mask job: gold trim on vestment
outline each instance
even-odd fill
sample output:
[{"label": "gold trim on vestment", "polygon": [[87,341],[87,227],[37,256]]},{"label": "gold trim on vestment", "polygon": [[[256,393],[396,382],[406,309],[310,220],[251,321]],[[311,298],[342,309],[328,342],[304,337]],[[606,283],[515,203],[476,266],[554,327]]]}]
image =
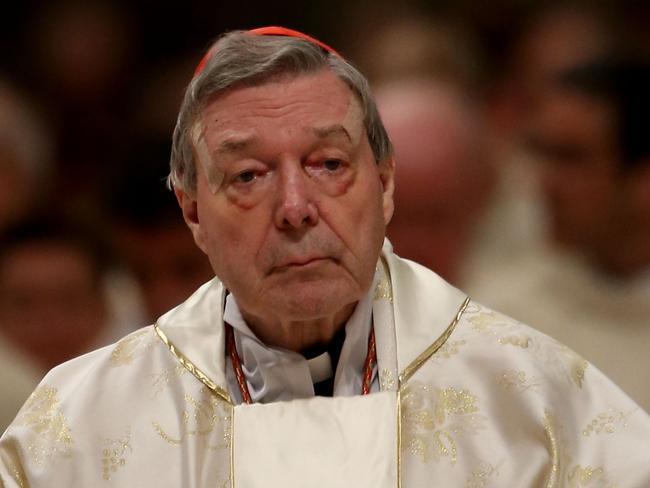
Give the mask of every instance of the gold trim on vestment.
[{"label": "gold trim on vestment", "polygon": [[401,429],[402,431],[401,423],[401,398],[400,389],[397,392],[397,488],[401,488],[402,485],[401,480],[401,463],[402,440]]},{"label": "gold trim on vestment", "polygon": [[231,417],[230,440],[230,482],[231,488],[235,488],[235,478],[234,471],[235,473],[234,464],[234,439],[235,433],[234,429],[235,421],[235,409],[234,411],[235,406],[231,404]]},{"label": "gold trim on vestment", "polygon": [[448,339],[454,330],[462,315],[470,302],[470,297],[468,296],[461,305],[456,315],[450,324],[440,337],[435,341],[400,373],[398,377],[400,388],[431,356],[437,352]]},{"label": "gold trim on vestment", "polygon": [[197,367],[173,345],[166,335],[160,328],[157,322],[154,326],[155,331],[164,344],[167,346],[171,353],[180,363],[183,366],[215,394],[223,400],[232,405],[233,403],[228,392],[219,386]]}]

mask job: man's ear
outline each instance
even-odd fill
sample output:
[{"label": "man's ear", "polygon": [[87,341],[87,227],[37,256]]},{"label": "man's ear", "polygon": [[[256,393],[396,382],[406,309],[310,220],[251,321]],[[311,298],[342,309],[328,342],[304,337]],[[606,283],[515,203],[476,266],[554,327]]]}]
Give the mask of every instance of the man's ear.
[{"label": "man's ear", "polygon": [[206,249],[207,250],[205,236],[200,222],[198,208],[197,199],[195,194],[191,195],[180,188],[174,186],[174,192],[182,211],[183,217],[193,236],[195,242],[202,251],[207,254]]},{"label": "man's ear", "polygon": [[382,201],[384,221],[387,226],[393,216],[394,208],[394,178],[395,164],[394,157],[391,156],[379,162],[378,167],[380,179],[382,186]]}]

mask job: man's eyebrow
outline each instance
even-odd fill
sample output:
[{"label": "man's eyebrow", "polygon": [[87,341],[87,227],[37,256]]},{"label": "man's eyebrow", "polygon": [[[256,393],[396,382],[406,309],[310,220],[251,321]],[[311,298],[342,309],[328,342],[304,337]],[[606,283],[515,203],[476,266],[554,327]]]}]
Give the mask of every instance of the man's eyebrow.
[{"label": "man's eyebrow", "polygon": [[347,129],[343,125],[339,124],[334,124],[329,126],[312,128],[312,132],[318,137],[323,139],[334,136],[338,136],[342,135],[347,138],[349,142],[352,142],[352,139]]},{"label": "man's eyebrow", "polygon": [[253,135],[249,135],[245,136],[232,136],[227,138],[220,142],[214,152],[216,154],[225,154],[237,152],[245,149],[255,141],[256,137]]}]

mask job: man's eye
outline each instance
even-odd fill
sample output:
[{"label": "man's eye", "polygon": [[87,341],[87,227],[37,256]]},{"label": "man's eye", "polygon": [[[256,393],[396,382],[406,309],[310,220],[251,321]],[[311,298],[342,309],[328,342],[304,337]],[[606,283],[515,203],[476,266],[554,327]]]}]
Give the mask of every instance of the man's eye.
[{"label": "man's eye", "polygon": [[341,164],[340,160],[333,159],[329,159],[324,161],[323,165],[327,170],[331,171],[335,171],[340,168]]},{"label": "man's eye", "polygon": [[246,183],[250,182],[254,180],[256,176],[255,172],[251,170],[247,171],[245,171],[237,175],[235,179],[238,182]]}]

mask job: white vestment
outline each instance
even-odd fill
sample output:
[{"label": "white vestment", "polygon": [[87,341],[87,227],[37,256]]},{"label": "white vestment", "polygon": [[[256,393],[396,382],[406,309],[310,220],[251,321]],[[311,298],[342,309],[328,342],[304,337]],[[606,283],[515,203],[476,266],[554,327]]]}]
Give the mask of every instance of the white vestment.
[{"label": "white vestment", "polygon": [[250,405],[233,405],[227,382],[223,319],[225,289],[216,279],[200,288],[191,298],[152,325],[130,335],[115,344],[66,363],[48,374],[0,440],[0,478],[6,487],[248,487],[348,487],[363,488],[444,486],[449,487],[650,487],[650,421],[649,416],[597,370],[573,352],[540,333],[473,302],[425,268],[394,256],[386,245],[379,265],[386,273],[374,288],[373,306],[380,391],[367,395],[320,397]]},{"label": "white vestment", "polygon": [[603,275],[585,260],[577,256],[544,247],[537,247],[518,259],[466,284],[474,298],[534,327],[567,345],[601,370],[646,410],[650,413],[650,381],[647,376],[650,369],[650,269],[634,278],[620,281]]}]

